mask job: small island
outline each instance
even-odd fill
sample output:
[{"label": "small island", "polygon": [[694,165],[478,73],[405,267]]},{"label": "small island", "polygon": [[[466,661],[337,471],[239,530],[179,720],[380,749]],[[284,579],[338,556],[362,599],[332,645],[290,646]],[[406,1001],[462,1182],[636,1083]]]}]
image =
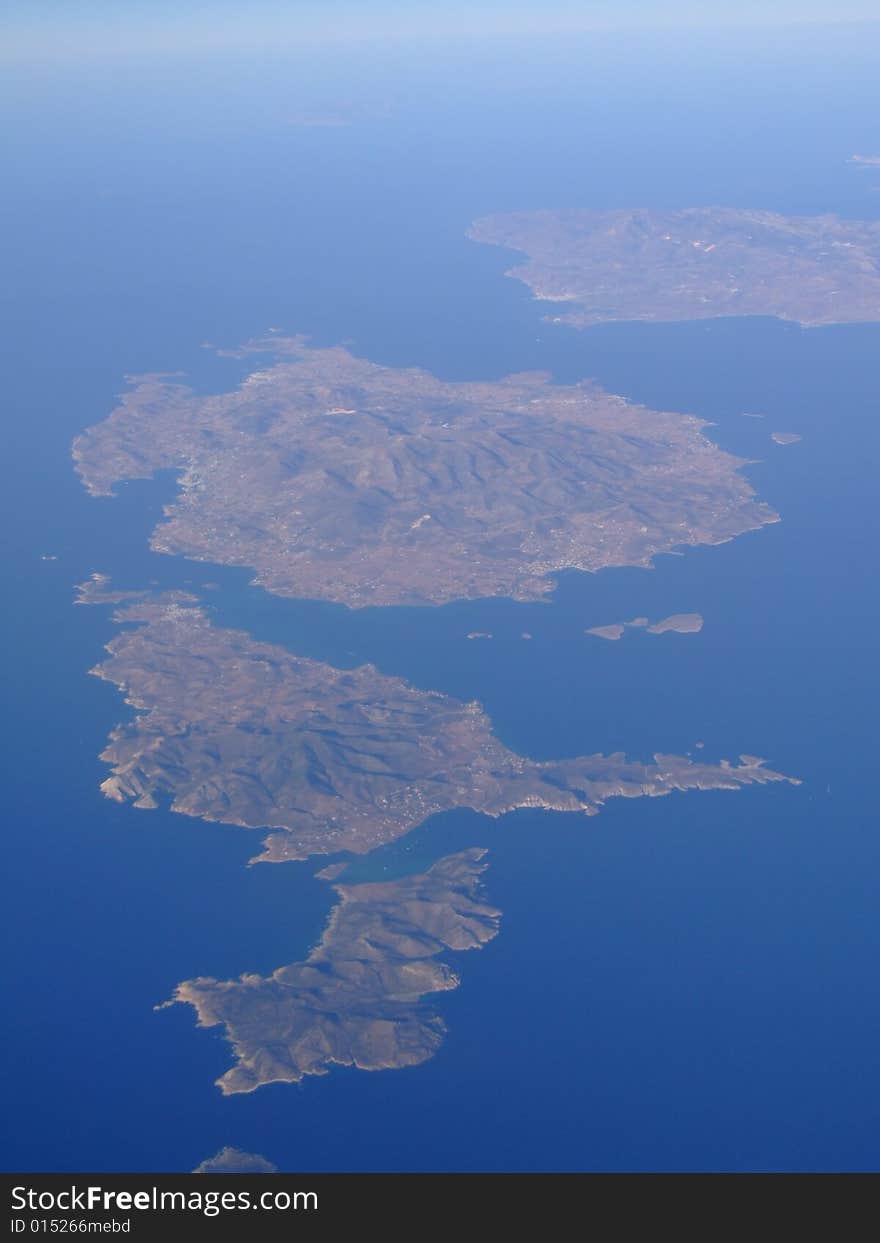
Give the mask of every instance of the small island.
[{"label": "small island", "polygon": [[652,624],[647,617],[638,617],[626,622],[596,626],[587,629],[584,633],[612,641],[617,641],[622,637],[627,629],[640,629],[653,636],[672,632],[682,634],[698,633],[703,629],[704,619],[700,613],[680,613],[668,616]]},{"label": "small island", "polygon": [[617,641],[621,639],[625,630],[625,625],[621,623],[613,623],[611,624],[598,626],[587,629],[585,633],[602,638],[608,641]]},{"label": "small island", "polygon": [[227,1174],[232,1173],[255,1174],[273,1174],[278,1172],[278,1167],[259,1154],[246,1152],[232,1147],[224,1147],[213,1156],[201,1162],[192,1172],[196,1174]]},{"label": "small island", "polygon": [[702,629],[704,624],[702,615],[698,613],[682,613],[671,615],[647,626],[647,632],[653,634],[662,634],[670,632],[681,634],[699,633]]},{"label": "small island", "polygon": [[362,1070],[396,1069],[417,1065],[431,1058],[441,1044],[446,1028],[441,1018],[422,1004],[425,996],[458,987],[459,979],[437,956],[442,952],[480,948],[497,935],[501,912],[484,902],[481,880],[485,850],[474,848],[438,861],[425,872],[389,881],[335,886],[339,899],[320,941],[304,961],[280,968],[270,976],[248,975],[227,982],[203,977],[182,982],[165,1006],[182,1003],[194,1006],[200,1027],[224,1026],[235,1057],[235,1065],[216,1082],[225,1095],[250,1092],[267,1083],[300,1081],[307,1075],[324,1075],[334,1066],[352,1066]]},{"label": "small island", "polygon": [[244,351],[272,357],[233,391],[200,397],[171,376],[140,377],[112,415],[77,438],[73,452],[79,474],[92,496],[109,496],[122,480],[149,478],[160,470],[176,471],[180,492],[151,536],[153,550],[255,570],[255,582],[280,595],[319,598],[350,606],[439,605],[458,599],[503,596],[525,601],[547,597],[560,570],[649,565],[656,556],[685,546],[718,544],[779,518],[758,499],[739,468],[744,464],[704,436],[705,422],[691,415],[650,410],[587,383],[557,386],[542,374],[521,374],[490,382],[444,382],[423,371],[384,368],[339,349],[311,349],[301,340],[274,337]]},{"label": "small island", "polygon": [[776,444],[784,446],[798,443],[802,438],[799,434],[779,432],[773,432],[770,437]]},{"label": "small island", "polygon": [[[612,211],[544,210],[501,214],[477,219],[468,232],[470,239],[524,253],[527,259],[507,272],[530,287],[536,299],[560,305],[551,320],[582,328],[613,321],[681,321],[723,316],[773,316],[808,326],[880,320],[880,222],[843,220],[835,216],[789,217],[766,211],[699,206],[676,211],[633,209]],[[873,163],[867,156],[858,162]]]},{"label": "small island", "polygon": [[101,758],[112,768],[101,789],[108,798],[147,810],[167,801],[173,811],[211,821],[270,831],[259,861],[274,862],[342,852],[361,854],[399,838],[437,813],[464,806],[494,817],[524,806],[594,815],[609,797],[665,796],[675,790],[726,789],[789,780],[751,756],[735,764],[695,762],[687,757],[657,754],[647,763],[617,753],[588,755],[557,761],[536,761],[514,753],[498,740],[483,706],[419,688],[368,665],[346,670],[292,654],[283,647],[253,640],[247,633],[213,626],[204,609],[179,593],[118,592],[100,575],[82,586],[80,601],[123,603],[114,616],[124,629],[107,645],[107,658],[91,672],[119,687],[136,714],[113,731]]}]

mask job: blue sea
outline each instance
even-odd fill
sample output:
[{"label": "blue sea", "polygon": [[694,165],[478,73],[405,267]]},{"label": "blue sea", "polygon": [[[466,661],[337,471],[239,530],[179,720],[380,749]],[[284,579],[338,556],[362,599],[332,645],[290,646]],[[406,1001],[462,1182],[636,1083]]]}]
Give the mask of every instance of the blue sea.
[{"label": "blue sea", "polygon": [[[285,1170],[876,1170],[880,1105],[880,834],[876,818],[879,325],[811,329],[759,318],[670,325],[617,324],[580,333],[545,323],[525,287],[502,276],[513,256],[464,238],[472,218],[523,208],[724,205],[873,218],[880,204],[880,172],[847,164],[850,154],[877,148],[876,37],[847,29],[645,42],[601,36],[586,44],[359,48],[253,63],[225,55],[32,66],[5,81],[3,348],[4,718],[7,936],[3,1169],[41,1171],[187,1171],[226,1144],[261,1153]],[[352,869],[352,876],[393,875],[470,844],[490,847],[487,897],[504,911],[500,936],[480,952],[451,956],[462,987],[436,999],[450,1032],[437,1057],[417,1069],[369,1074],[349,1070],[225,1099],[212,1084],[231,1062],[220,1029],[197,1030],[190,1008],[154,1011],[182,978],[265,972],[302,957],[319,936],[334,896],[310,863],[246,868],[257,834],[108,803],[99,792],[105,735],[128,712],[116,689],[87,675],[115,631],[106,609],[72,607],[73,585],[98,570],[122,586],[219,584],[207,597],[214,620],[341,666],[370,661],[419,685],[482,701],[506,745],[540,759],[601,751],[756,754],[803,784],[612,802],[594,819],[524,810],[495,821],[465,811],[441,816]],[[128,373],[183,371],[200,391],[223,391],[243,367],[201,346],[234,346],[275,326],[392,366],[423,366],[445,379],[486,378],[537,368],[563,383],[589,376],[628,398],[705,417],[718,444],[749,460],[748,479],[783,521],[724,545],[659,558],[654,569],[563,575],[549,604],[479,601],[432,609],[349,610],[317,602],[276,599],[248,585],[248,573],[150,554],[146,536],[175,489],[172,478],[123,486],[116,501],[88,499],[71,469],[70,439],[109,413]],[[583,636],[587,626],[694,610],[706,619],[700,635],[627,633],[617,644]],[[771,431],[798,433],[799,444],[774,445]]]}]

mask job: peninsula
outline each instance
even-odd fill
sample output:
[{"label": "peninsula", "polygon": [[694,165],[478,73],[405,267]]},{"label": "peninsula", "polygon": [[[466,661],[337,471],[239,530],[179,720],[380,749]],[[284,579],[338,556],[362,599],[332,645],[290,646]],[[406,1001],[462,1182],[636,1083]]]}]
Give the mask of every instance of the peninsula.
[{"label": "peninsula", "polygon": [[573,209],[518,212],[484,217],[475,221],[467,234],[471,239],[522,252],[527,258],[506,273],[528,284],[536,298],[561,307],[549,318],[581,329],[609,321],[679,321],[724,316],[772,316],[810,326],[849,322],[880,322],[880,222],[843,220],[835,216],[789,217],[766,211],[700,206],[676,211],[625,210],[595,211]]}]

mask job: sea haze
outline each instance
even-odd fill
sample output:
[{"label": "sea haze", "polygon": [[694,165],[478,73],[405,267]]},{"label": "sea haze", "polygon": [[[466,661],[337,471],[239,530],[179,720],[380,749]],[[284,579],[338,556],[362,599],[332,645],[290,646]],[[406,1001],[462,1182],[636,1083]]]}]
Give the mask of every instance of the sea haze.
[{"label": "sea haze", "polygon": [[[62,67],[3,88],[18,127],[7,156],[18,191],[2,204],[5,232],[16,244],[4,297],[6,608],[9,877],[5,904],[11,940],[4,1168],[20,1170],[186,1170],[225,1145],[262,1153],[283,1169],[876,1169],[879,845],[871,784],[877,695],[877,326],[807,330],[765,319],[571,330],[549,326],[523,286],[502,276],[512,257],[464,239],[469,220],[487,212],[545,206],[677,206],[712,203],[875,217],[880,174],[845,163],[872,143],[877,91],[856,55],[834,74],[814,39],[756,48],[681,47],[660,71],[637,47],[451,52],[432,67],[399,51],[392,64],[342,59],[322,67],[175,62],[91,69],[88,83]],[[107,803],[98,791],[105,734],[128,712],[115,689],[86,675],[115,631],[106,609],[72,607],[72,585],[98,570],[127,587],[217,584],[204,595],[214,621],[343,666],[369,661],[420,686],[482,700],[505,744],[540,759],[600,751],[757,754],[804,784],[611,803],[595,820],[523,810],[494,822],[467,812],[447,814],[352,868],[352,879],[395,875],[472,844],[490,847],[487,897],[504,912],[499,937],[479,952],[449,957],[463,984],[437,1001],[450,1033],[435,1059],[407,1072],[344,1072],[224,1100],[212,1083],[231,1061],[218,1031],[197,1030],[188,1008],[154,1012],[180,979],[268,971],[304,956],[318,937],[334,896],[308,863],[246,868],[257,834]],[[707,417],[721,446],[750,460],[749,479],[783,521],[731,543],[661,558],[655,569],[564,575],[549,604],[475,601],[438,609],[359,610],[267,596],[241,572],[151,554],[146,539],[175,481],[123,485],[116,501],[88,499],[70,467],[70,439],[109,412],[126,374],[184,370],[201,391],[224,390],[242,375],[242,362],[217,358],[200,344],[234,345],[275,326],[392,366],[422,366],[449,380],[540,368],[562,383],[588,376],[636,401]],[[703,614],[700,634],[584,636],[586,627],[684,612]],[[797,444],[773,444],[772,431],[799,433]]]}]

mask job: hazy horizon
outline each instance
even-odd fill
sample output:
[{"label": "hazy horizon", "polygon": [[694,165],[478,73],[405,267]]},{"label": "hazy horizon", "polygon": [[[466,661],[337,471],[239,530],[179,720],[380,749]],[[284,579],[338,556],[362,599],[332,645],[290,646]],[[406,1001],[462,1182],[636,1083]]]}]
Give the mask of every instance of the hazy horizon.
[{"label": "hazy horizon", "polygon": [[660,30],[708,34],[714,31],[879,24],[877,7],[864,0],[832,5],[825,0],[784,0],[772,6],[753,0],[715,4],[710,12],[692,0],[634,0],[544,4],[528,3],[507,4],[494,0],[465,5],[456,0],[426,0],[421,5],[394,0],[356,5],[347,0],[327,0],[323,3],[263,3],[245,8],[228,2],[150,3],[134,0],[123,9],[100,0],[32,3],[17,0],[8,6],[3,54],[5,60],[35,57],[87,58],[139,54],[200,54],[228,50],[238,52],[353,43],[388,43],[511,37],[548,38],[595,33],[638,35]]}]

